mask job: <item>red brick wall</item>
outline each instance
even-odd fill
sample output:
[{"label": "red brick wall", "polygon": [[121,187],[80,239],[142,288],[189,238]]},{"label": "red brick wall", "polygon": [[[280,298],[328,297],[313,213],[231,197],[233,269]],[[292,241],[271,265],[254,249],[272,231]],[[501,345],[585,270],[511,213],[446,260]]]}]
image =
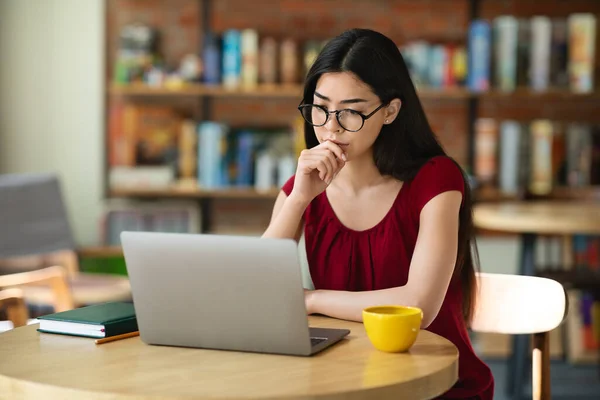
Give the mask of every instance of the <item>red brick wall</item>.
[{"label": "red brick wall", "polygon": [[397,0],[393,1],[369,0],[257,0],[250,1],[229,0],[213,1],[212,25],[215,30],[220,31],[229,28],[256,28],[261,33],[281,37],[288,35],[301,39],[325,39],[338,34],[343,30],[353,27],[364,27],[378,30],[400,43],[405,40],[424,37],[433,38],[464,37],[467,26],[469,0]]}]

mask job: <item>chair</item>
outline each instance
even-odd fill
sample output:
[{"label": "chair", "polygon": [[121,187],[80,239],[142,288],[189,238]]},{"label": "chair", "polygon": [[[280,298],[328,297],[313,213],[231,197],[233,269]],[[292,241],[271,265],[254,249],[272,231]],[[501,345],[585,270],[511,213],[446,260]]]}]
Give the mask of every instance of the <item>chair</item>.
[{"label": "chair", "polygon": [[[7,316],[9,321],[12,322],[13,327],[18,327],[26,325],[29,314],[21,290],[16,288],[0,290],[0,310],[5,310]],[[6,329],[0,328],[0,333]]]},{"label": "chair", "polygon": [[478,281],[478,293],[475,312],[470,328],[475,332],[483,332],[509,334],[513,335],[522,334],[531,334],[533,338],[532,369],[532,387],[534,400],[545,400],[551,398],[550,375],[549,332],[559,326],[566,316],[567,306],[567,299],[565,291],[561,284],[551,279],[529,276],[479,273],[477,277]]},{"label": "chair", "polygon": [[[74,308],[73,300],[68,283],[66,269],[58,265],[38,270],[7,275],[0,276],[0,309],[4,308],[8,321],[12,322],[12,327],[18,327],[26,325],[29,321],[29,314],[25,300],[24,291],[16,286],[32,284],[45,285],[49,287],[52,293],[51,305],[56,312],[65,311]],[[0,324],[0,332],[11,329],[10,325]],[[4,287],[10,287],[7,289],[1,289]]]},{"label": "chair", "polygon": [[[0,176],[0,256],[0,287],[19,286],[28,305],[37,306],[52,306],[57,311],[92,304],[110,301],[124,301],[132,299],[128,278],[105,274],[89,274],[80,272],[78,260],[58,179],[54,174],[10,174]],[[62,274],[68,283],[66,291],[56,291],[60,284],[57,276]],[[55,269],[47,269],[53,266],[62,266],[62,273]]]}]

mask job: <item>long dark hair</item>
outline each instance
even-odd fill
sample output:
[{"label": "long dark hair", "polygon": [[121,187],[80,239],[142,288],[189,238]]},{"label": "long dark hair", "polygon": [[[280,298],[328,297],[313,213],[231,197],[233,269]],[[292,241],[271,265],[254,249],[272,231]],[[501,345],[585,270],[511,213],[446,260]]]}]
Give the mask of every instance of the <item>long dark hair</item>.
[{"label": "long dark hair", "polygon": [[[447,156],[432,130],[423,109],[403,58],[397,46],[392,40],[380,33],[366,29],[353,29],[345,32],[329,41],[314,62],[307,75],[304,88],[303,103],[312,103],[317,82],[322,74],[333,72],[351,72],[370,87],[384,104],[398,97],[402,103],[398,117],[391,123],[383,126],[374,144],[373,152],[375,164],[382,175],[389,175],[401,181],[411,181],[423,165],[433,157],[442,155]],[[460,278],[463,294],[463,316],[468,324],[471,320],[473,313],[477,288],[475,273],[479,268],[479,259],[475,242],[472,218],[472,202],[470,190],[466,174],[453,159],[462,172],[465,186],[463,202],[459,215],[458,255],[453,278]],[[318,145],[313,126],[305,122],[305,140],[308,149]]]}]

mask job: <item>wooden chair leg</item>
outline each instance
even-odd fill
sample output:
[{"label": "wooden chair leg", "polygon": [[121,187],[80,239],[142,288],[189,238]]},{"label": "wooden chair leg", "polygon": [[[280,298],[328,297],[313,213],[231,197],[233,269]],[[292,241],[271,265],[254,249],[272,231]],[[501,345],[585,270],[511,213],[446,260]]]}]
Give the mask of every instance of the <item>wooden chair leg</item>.
[{"label": "wooden chair leg", "polygon": [[28,320],[29,315],[26,303],[24,302],[22,291],[16,288],[11,288],[0,291],[0,306],[4,306],[8,320],[12,322],[14,327],[15,328],[26,325]]},{"label": "wooden chair leg", "polygon": [[532,373],[532,384],[533,400],[549,400],[551,397],[550,372],[549,336],[549,332],[542,332],[533,335]]}]

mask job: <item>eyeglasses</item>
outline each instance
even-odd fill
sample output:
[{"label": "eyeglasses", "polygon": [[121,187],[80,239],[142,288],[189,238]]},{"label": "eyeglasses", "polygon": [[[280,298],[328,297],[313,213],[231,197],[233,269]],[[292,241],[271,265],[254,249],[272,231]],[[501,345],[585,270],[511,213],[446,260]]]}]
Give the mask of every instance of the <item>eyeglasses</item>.
[{"label": "eyeglasses", "polygon": [[347,109],[328,111],[325,107],[314,104],[301,104],[298,107],[304,119],[313,126],[318,127],[324,126],[328,121],[331,114],[335,114],[339,124],[345,131],[355,132],[359,131],[363,126],[365,121],[386,105],[385,103],[379,106],[369,114],[365,115],[355,110]]}]

